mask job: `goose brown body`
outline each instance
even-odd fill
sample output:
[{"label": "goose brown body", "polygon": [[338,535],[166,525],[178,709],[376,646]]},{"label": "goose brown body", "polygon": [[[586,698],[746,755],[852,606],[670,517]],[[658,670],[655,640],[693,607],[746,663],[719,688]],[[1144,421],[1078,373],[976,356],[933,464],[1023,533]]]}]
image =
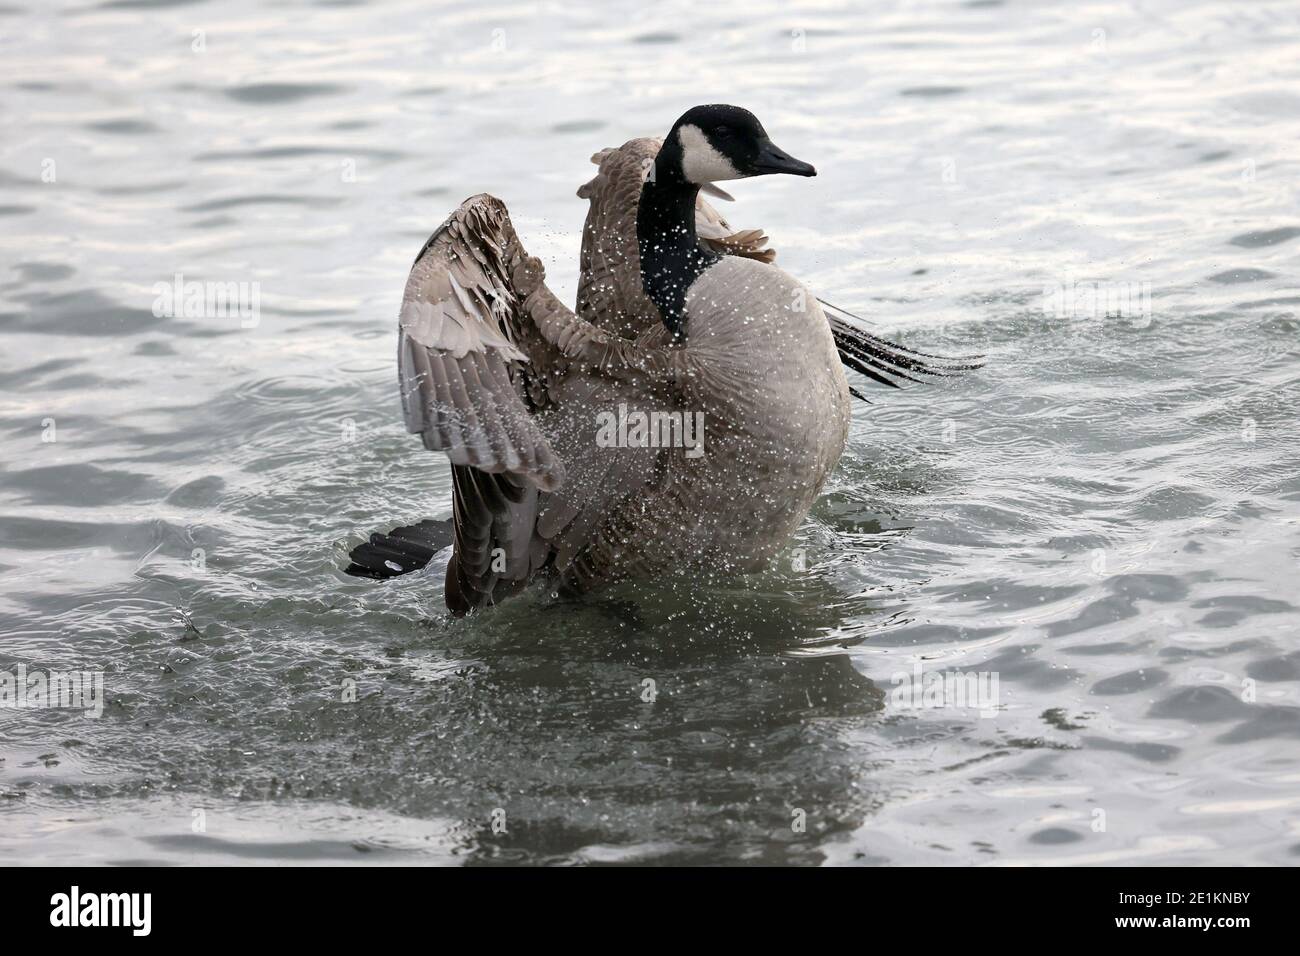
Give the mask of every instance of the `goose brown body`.
[{"label": "goose brown body", "polygon": [[[711,258],[685,291],[686,341],[670,333],[643,280],[637,240],[638,205],[660,141],[639,138],[593,157],[600,170],[578,193],[591,202],[583,237],[577,310],[570,310],[547,288],[541,263],[526,252],[501,201],[485,194],[467,199],[427,241],[408,277],[400,316],[399,375],[405,424],[430,449],[447,453],[453,474],[453,553],[444,579],[447,605],[458,614],[496,602],[545,572],[574,592],[685,568],[748,572],[771,560],[804,519],[842,453],[848,432],[850,392],[840,360],[848,361],[835,324],[812,293],[776,266],[761,230],[735,230],[702,198],[695,199],[694,237]],[[702,449],[652,441],[602,442],[601,428],[628,411],[702,423]],[[352,572],[380,578],[423,565],[433,549],[408,565],[398,533],[417,532],[418,526],[373,539],[354,550]]]}]

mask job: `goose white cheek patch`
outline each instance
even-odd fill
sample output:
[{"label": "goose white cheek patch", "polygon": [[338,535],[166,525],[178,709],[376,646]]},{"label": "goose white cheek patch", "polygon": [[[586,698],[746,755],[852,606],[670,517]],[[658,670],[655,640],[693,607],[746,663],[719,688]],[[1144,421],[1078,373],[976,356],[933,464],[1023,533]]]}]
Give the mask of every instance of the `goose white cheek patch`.
[{"label": "goose white cheek patch", "polygon": [[698,184],[743,178],[742,174],[735,168],[729,160],[714,148],[700,128],[693,125],[687,125],[679,128],[678,134],[683,153],[682,170],[687,181]]}]

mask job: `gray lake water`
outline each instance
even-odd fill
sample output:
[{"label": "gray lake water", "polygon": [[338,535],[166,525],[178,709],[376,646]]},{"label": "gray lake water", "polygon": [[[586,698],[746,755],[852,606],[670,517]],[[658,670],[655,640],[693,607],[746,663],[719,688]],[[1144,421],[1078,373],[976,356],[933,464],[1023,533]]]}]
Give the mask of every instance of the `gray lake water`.
[{"label": "gray lake water", "polygon": [[[104,671],[105,711],[0,709],[0,862],[1288,864],[1300,856],[1300,267],[1300,12],[1292,2],[931,3],[559,4],[6,0],[0,8],[0,675],[28,669]],[[450,511],[449,472],[400,425],[394,355],[397,304],[413,254],[460,199],[484,190],[502,197],[556,290],[572,301],[590,154],[638,135],[661,135],[687,106],[719,100],[752,108],[783,147],[818,166],[819,177],[734,183],[733,224],[765,226],[787,271],[915,349],[988,355],[983,371],[894,393],[865,384],[842,465],[795,542],[772,572],[733,582],[639,584],[578,605],[556,603],[542,586],[488,613],[452,621],[429,576],[375,583],[344,577],[345,552],[369,531]],[[257,290],[257,323],[226,311],[156,316],[155,298],[179,276]],[[910,707],[897,675],[996,675],[998,696],[986,712],[943,699]]]}]

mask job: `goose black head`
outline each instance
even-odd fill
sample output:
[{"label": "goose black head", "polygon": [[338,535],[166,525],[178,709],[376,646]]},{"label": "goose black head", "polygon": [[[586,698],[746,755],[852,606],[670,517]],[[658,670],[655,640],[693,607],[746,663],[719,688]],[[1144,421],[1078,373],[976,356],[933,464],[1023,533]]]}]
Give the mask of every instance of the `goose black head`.
[{"label": "goose black head", "polygon": [[752,113],[739,107],[719,104],[697,106],[689,110],[677,120],[665,141],[660,156],[668,168],[657,167],[656,173],[667,173],[699,186],[707,183],[780,173],[815,177],[816,171],[812,165],[795,159],[772,142],[762,125]]}]

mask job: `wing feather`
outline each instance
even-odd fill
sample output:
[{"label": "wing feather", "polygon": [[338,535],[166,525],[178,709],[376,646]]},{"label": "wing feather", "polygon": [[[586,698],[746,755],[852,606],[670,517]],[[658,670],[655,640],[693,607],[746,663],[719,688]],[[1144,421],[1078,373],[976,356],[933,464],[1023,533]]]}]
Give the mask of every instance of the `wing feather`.
[{"label": "wing feather", "polygon": [[552,392],[575,376],[601,388],[650,390],[681,372],[681,361],[666,350],[624,339],[593,326],[560,303],[546,285],[541,263],[525,251],[500,200],[481,194],[464,202],[426,243],[411,270],[400,311],[398,361],[403,417],[408,430],[420,435],[425,447],[446,453],[453,466],[454,555],[447,572],[447,602],[461,612],[489,603],[525,582],[551,556],[552,545],[537,532],[537,519],[543,495],[555,492],[566,480],[566,470],[543,430],[541,417],[552,405]]},{"label": "wing feather", "polygon": [[483,194],[466,201],[429,240],[410,272],[400,315],[399,370],[404,417],[408,430],[420,434],[426,447],[446,452],[454,465],[468,465],[492,474],[511,473],[543,489],[555,487],[563,480],[563,469],[552,455],[538,451],[549,444],[524,405],[518,380],[544,371],[549,355],[525,353],[517,343],[527,338],[523,326],[530,322],[519,291],[513,287],[512,270],[526,255],[501,202]]}]

